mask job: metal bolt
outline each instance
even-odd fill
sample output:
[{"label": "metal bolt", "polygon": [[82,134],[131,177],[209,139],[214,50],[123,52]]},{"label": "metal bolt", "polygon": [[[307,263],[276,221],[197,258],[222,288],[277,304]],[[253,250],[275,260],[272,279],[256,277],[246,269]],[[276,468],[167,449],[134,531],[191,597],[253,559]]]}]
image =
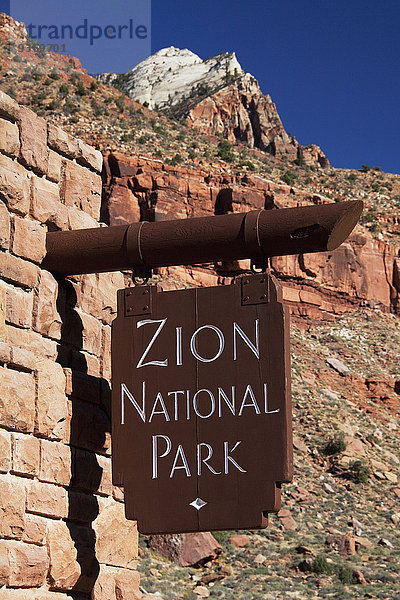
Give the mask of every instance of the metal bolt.
[{"label": "metal bolt", "polygon": [[145,290],[141,293],[144,295],[146,295],[148,292],[148,290]]},{"label": "metal bolt", "polygon": [[264,293],[260,298],[260,300],[262,300],[266,299],[266,295]]},{"label": "metal bolt", "polygon": [[144,311],[148,310],[148,306],[144,306],[143,308],[143,312]]},{"label": "metal bolt", "polygon": [[127,311],[128,312],[132,312],[133,309],[132,308],[128,308]]},{"label": "metal bolt", "polygon": [[245,296],[244,299],[245,302],[249,300],[249,296]]}]

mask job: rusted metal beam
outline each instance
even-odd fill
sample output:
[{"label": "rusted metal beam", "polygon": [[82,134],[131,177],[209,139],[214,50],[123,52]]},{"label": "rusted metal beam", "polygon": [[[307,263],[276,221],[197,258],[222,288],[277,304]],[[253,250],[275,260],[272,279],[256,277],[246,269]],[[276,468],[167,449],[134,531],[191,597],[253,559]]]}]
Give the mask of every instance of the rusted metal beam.
[{"label": "rusted metal beam", "polygon": [[242,213],[178,220],[154,222],[141,222],[128,225],[68,231],[52,232],[47,234],[47,254],[42,265],[47,270],[63,275],[68,275],[112,271],[142,267],[152,268],[177,265],[187,265],[250,258],[256,258],[334,250],[346,239],[355,226],[362,212],[363,201],[346,202],[275,210],[260,210]]}]

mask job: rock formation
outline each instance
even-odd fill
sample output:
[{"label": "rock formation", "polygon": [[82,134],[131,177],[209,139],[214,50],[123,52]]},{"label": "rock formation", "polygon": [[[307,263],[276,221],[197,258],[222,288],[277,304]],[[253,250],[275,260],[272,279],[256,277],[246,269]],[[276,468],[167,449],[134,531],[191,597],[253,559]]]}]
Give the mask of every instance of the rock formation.
[{"label": "rock formation", "polygon": [[[293,187],[282,185],[256,175],[250,174],[240,177],[221,169],[211,173],[206,170],[167,165],[159,160],[114,153],[105,156],[103,175],[103,195],[102,218],[111,225],[132,222],[140,219],[151,220],[163,220],[239,212],[263,208],[271,210],[332,202],[329,198],[313,195]],[[277,257],[271,259],[271,266],[284,284],[284,297],[295,314],[318,316],[322,311],[328,313],[341,313],[360,305],[380,306],[383,310],[399,312],[400,283],[399,262],[396,250],[385,242],[375,239],[365,228],[358,226],[356,230],[342,246],[333,252]],[[217,265],[216,271],[201,269],[178,269],[167,271],[179,273],[179,278],[201,285],[215,285],[249,267],[248,260],[235,265]]]},{"label": "rock formation", "polygon": [[234,53],[225,53],[203,60],[191,51],[170,47],[161,50],[146,59],[126,74],[106,73],[98,77],[100,81],[113,85],[128,93],[131,98],[165,114],[186,118],[187,124],[207,134],[215,135],[220,134],[232,143],[241,142],[252,148],[257,148],[280,158],[284,157],[290,161],[302,161],[306,164],[323,167],[329,167],[329,161],[318,146],[303,147],[285,131],[275,105],[269,96],[262,93],[256,79],[251,74],[245,74]]}]

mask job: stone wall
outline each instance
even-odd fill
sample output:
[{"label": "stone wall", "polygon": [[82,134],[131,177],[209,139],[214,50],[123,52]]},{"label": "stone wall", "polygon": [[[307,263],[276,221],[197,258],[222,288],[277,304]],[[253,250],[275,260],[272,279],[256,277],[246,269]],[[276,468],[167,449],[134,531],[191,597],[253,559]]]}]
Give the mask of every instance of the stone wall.
[{"label": "stone wall", "polygon": [[73,599],[116,600],[135,599],[138,593],[137,554],[137,532],[135,523],[125,519],[122,493],[111,482],[110,397],[110,325],[116,311],[116,290],[125,286],[122,273],[81,276],[60,280],[39,267],[45,253],[46,230],[100,227],[102,157],[99,152],[66,134],[0,92],[0,252],[1,270],[0,293],[0,598],[19,600],[62,600]]}]

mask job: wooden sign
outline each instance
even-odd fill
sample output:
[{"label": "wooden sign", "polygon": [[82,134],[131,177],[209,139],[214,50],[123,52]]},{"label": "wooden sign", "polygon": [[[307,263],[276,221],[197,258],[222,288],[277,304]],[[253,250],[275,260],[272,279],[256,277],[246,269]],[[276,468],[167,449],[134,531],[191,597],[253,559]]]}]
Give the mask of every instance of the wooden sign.
[{"label": "wooden sign", "polygon": [[118,316],[112,326],[112,416],[113,482],[124,487],[127,518],[138,520],[138,528],[143,533],[165,533],[257,528],[267,525],[267,513],[280,509],[280,483],[291,481],[293,469],[291,416],[289,337],[289,317],[282,303],[280,287],[273,277],[262,274],[240,278],[234,285],[163,292],[151,286],[129,288],[118,291]]}]

